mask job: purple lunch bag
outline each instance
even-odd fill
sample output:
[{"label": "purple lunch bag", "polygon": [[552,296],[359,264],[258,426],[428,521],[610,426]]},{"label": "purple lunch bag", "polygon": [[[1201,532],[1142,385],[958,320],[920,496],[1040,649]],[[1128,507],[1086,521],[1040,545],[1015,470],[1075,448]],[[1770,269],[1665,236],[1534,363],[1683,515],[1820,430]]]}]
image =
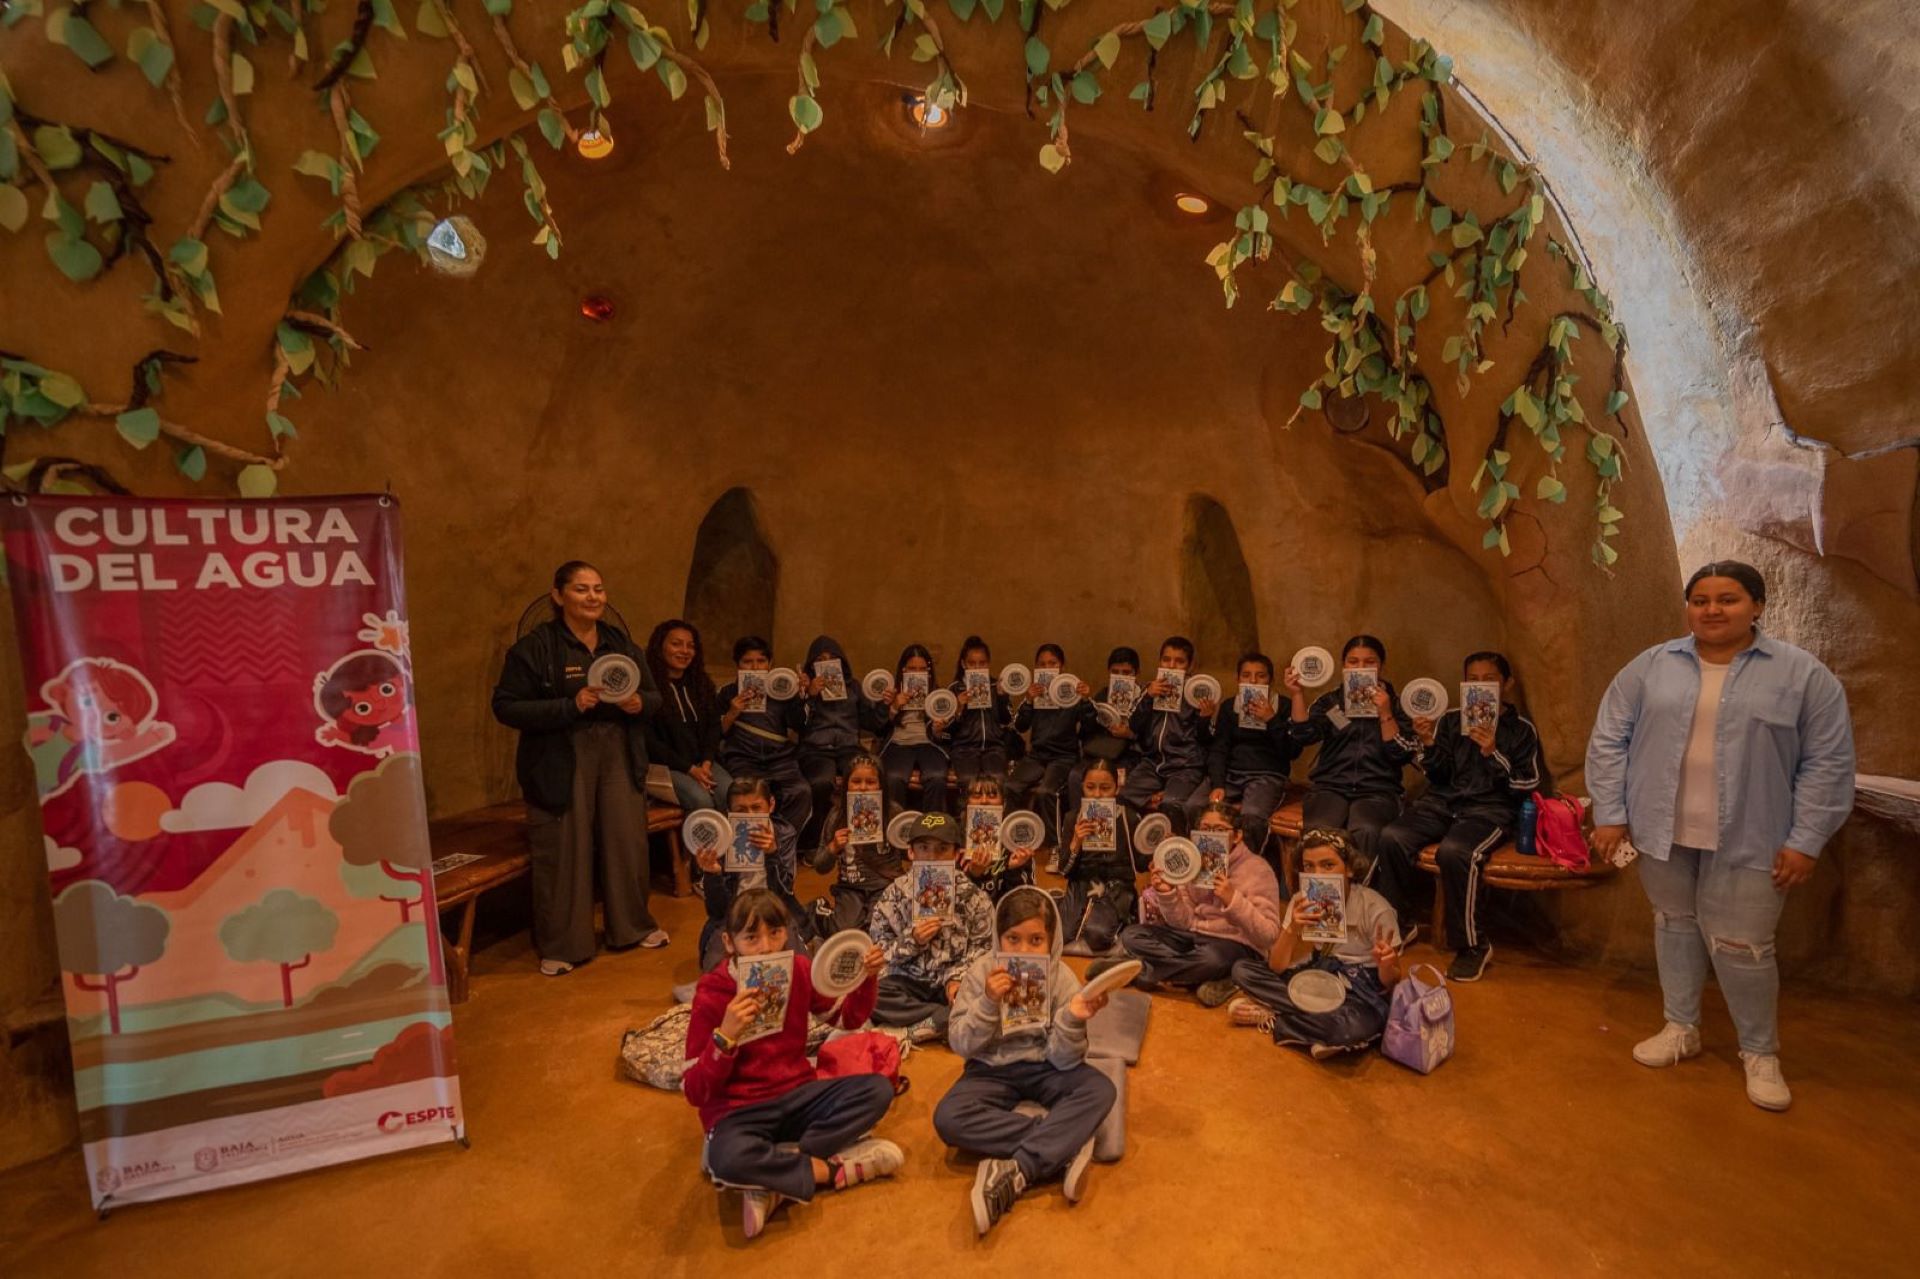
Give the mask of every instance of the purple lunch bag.
[{"label": "purple lunch bag", "polygon": [[1383,1055],[1419,1073],[1429,1074],[1453,1053],[1455,1042],[1453,1003],[1444,978],[1432,965],[1422,964],[1414,966],[1393,990],[1388,1019],[1381,1044]]}]

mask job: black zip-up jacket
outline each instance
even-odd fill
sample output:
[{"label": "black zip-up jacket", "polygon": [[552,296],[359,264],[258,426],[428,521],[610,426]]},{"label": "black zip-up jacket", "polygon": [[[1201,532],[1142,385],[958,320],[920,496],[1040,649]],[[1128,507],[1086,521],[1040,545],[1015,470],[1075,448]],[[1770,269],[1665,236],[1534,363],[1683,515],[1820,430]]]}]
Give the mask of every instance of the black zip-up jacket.
[{"label": "black zip-up jacket", "polygon": [[[995,686],[990,705],[982,707],[963,706],[947,731],[949,746],[955,752],[971,753],[1006,748],[1006,734],[1013,720],[1010,699]],[[949,685],[949,689],[957,696],[965,690],[965,683],[963,679]]]},{"label": "black zip-up jacket", "polygon": [[1077,856],[1067,855],[1073,829],[1078,820],[1078,813],[1063,814],[1064,828],[1061,833],[1062,855],[1067,860],[1063,875],[1071,881],[1091,882],[1096,880],[1123,881],[1131,890],[1141,870],[1141,860],[1136,854],[1133,843],[1136,818],[1124,805],[1117,805],[1116,848],[1108,851],[1083,851]]},{"label": "black zip-up jacket", "polygon": [[1212,728],[1196,707],[1182,700],[1177,710],[1159,711],[1154,710],[1154,698],[1143,692],[1129,723],[1143,755],[1164,772],[1168,770],[1207,769]]},{"label": "black zip-up jacket", "polygon": [[799,733],[801,752],[835,752],[858,749],[862,729],[878,734],[887,728],[887,716],[884,708],[866,698],[860,688],[860,672],[855,671],[841,646],[832,636],[822,635],[815,638],[808,650],[808,659],[799,671],[809,683],[815,674],[815,661],[822,656],[840,659],[848,696],[844,700],[832,701],[814,697],[799,699],[803,701],[803,723]]},{"label": "black zip-up jacket", "polygon": [[[1085,716],[1075,722],[1080,739],[1082,757],[1086,759],[1100,758],[1114,762],[1117,767],[1128,767],[1139,760],[1140,752],[1137,740],[1131,737],[1123,738],[1109,732],[1103,727],[1093,706],[1084,701],[1073,709],[1086,708]],[[1091,699],[1092,703],[1106,703],[1110,693],[1110,684],[1100,686]]]},{"label": "black zip-up jacket", "polygon": [[[802,730],[806,713],[805,700],[797,695],[783,702],[767,697],[764,711],[740,713],[721,739],[721,763],[731,775],[755,774],[767,769],[792,764],[797,758],[797,748],[790,735]],[[730,682],[718,693],[723,715],[738,693],[737,682]]]},{"label": "black zip-up jacket", "polygon": [[1265,775],[1285,777],[1298,750],[1287,727],[1285,711],[1278,712],[1270,722],[1255,730],[1239,725],[1237,704],[1228,700],[1221,705],[1214,720],[1208,766],[1210,784],[1215,787],[1225,786],[1230,774],[1246,776]]},{"label": "black zip-up jacket", "polygon": [[1458,711],[1446,715],[1437,727],[1434,744],[1418,749],[1418,757],[1429,782],[1429,795],[1445,803],[1455,817],[1480,811],[1510,823],[1527,795],[1541,788],[1540,743],[1534,724],[1510,705],[1503,705],[1495,732],[1495,752],[1483,755],[1478,744],[1461,730]]},{"label": "black zip-up jacket", "polygon": [[716,760],[721,736],[720,727],[721,707],[717,701],[701,712],[687,678],[669,679],[662,690],[660,711],[648,719],[646,734],[649,761],[683,773],[694,766]]},{"label": "black zip-up jacket", "polygon": [[[1344,727],[1337,726],[1330,714],[1343,706],[1343,693],[1337,688],[1314,701],[1305,722],[1291,722],[1289,711],[1282,710],[1297,752],[1317,743],[1321,748],[1308,776],[1313,788],[1331,791],[1348,797],[1401,796],[1404,792],[1403,769],[1415,759],[1414,740],[1402,720],[1402,735],[1392,742],[1382,740],[1378,718],[1349,718]],[[1397,694],[1390,682],[1380,682],[1397,706]]]},{"label": "black zip-up jacket", "polygon": [[1028,752],[1030,757],[1042,763],[1076,762],[1081,754],[1080,741],[1090,722],[1093,731],[1099,731],[1097,715],[1090,700],[1084,699],[1070,707],[1037,706],[1029,696],[1015,714],[1013,726],[1016,733],[1030,733]]},{"label": "black zip-up jacket", "polygon": [[[625,730],[633,786],[644,793],[648,764],[647,725],[661,710],[661,699],[643,654],[622,630],[603,621],[597,627],[597,647],[591,651],[556,617],[537,627],[510,647],[492,697],[492,710],[498,721],[521,732],[516,751],[516,776],[527,802],[551,813],[565,813],[571,805],[575,760],[571,736],[574,728],[586,722],[612,722]],[[595,657],[618,652],[634,660],[640,668],[642,711],[632,716],[605,702],[583,715],[574,700]]]}]

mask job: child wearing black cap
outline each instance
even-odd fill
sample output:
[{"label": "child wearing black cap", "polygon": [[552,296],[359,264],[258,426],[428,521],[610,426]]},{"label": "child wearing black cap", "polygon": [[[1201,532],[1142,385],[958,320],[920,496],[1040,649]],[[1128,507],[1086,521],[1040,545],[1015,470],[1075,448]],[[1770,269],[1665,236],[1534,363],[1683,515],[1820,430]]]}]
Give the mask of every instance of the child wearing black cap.
[{"label": "child wearing black cap", "polygon": [[959,820],[941,811],[925,812],[908,833],[910,862],[906,873],[887,887],[873,905],[870,932],[887,959],[872,1020],[876,1025],[911,1027],[916,1041],[945,1038],[952,999],[970,964],[993,946],[993,905],[957,865],[961,837]]}]

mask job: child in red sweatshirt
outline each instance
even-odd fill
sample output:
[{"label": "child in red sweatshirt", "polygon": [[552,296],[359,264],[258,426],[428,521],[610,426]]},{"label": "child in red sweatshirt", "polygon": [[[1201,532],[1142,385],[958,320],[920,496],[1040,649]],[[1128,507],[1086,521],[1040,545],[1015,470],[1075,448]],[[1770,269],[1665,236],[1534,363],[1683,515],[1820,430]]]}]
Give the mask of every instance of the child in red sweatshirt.
[{"label": "child in red sweatshirt", "polygon": [[807,1203],[821,1186],[841,1189],[896,1172],[905,1158],[895,1143],[864,1137],[888,1110],[894,1094],[889,1080],[874,1074],[818,1079],[805,1054],[810,1009],[850,1029],[864,1024],[872,1012],[884,956],[876,946],[866,953],[866,982],[838,1003],[814,991],[805,952],[793,951],[784,1018],[773,1032],[741,1042],[754,1026],[766,1001],[761,988],[740,989],[734,974],[737,962],[787,953],[790,921],[785,903],[764,888],[739,892],[727,911],[721,934],[729,959],[707,972],[698,983],[692,1006],[683,1089],[706,1133],[703,1167],[718,1184],[742,1189],[745,1236],[754,1238],[782,1199]]}]

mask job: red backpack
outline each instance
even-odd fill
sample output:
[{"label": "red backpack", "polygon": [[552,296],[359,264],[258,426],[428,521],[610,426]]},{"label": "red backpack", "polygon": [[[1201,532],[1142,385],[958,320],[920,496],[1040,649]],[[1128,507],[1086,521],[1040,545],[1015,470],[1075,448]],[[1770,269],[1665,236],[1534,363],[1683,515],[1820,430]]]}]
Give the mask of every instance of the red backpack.
[{"label": "red backpack", "polygon": [[897,1096],[907,1091],[911,1081],[901,1073],[901,1051],[899,1041],[889,1035],[873,1031],[861,1031],[832,1038],[821,1046],[818,1056],[817,1078],[827,1078],[863,1074],[878,1074],[888,1079]]},{"label": "red backpack", "polygon": [[1572,798],[1535,793],[1535,850],[1537,855],[1565,869],[1583,871],[1589,868],[1591,861],[1590,847],[1583,829],[1584,810],[1580,802]]}]

